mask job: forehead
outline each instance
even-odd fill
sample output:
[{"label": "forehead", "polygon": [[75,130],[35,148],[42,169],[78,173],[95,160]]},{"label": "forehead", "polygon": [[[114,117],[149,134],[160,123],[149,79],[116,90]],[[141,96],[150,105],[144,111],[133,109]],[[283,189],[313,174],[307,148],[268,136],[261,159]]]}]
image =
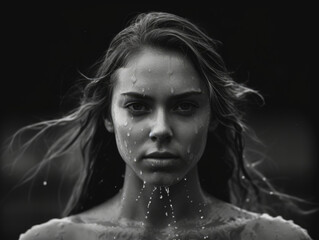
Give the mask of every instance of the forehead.
[{"label": "forehead", "polygon": [[200,90],[205,93],[205,86],[198,73],[189,59],[179,53],[156,49],[146,48],[131,58],[125,67],[118,69],[117,74],[117,81],[114,90],[116,92],[126,92],[128,91],[145,92],[149,91],[149,94],[154,96],[159,95],[163,96],[172,93],[184,92],[190,90]]}]

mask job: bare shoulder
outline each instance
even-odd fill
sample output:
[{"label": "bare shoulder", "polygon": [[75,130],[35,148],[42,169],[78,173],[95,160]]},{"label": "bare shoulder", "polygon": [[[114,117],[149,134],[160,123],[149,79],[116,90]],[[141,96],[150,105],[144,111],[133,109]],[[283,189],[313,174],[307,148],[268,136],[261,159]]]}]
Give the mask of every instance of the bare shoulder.
[{"label": "bare shoulder", "polygon": [[242,233],[243,239],[261,239],[268,240],[272,239],[283,240],[311,240],[311,237],[308,235],[307,230],[304,229],[290,220],[286,220],[279,216],[277,217],[273,217],[267,214],[261,214],[256,218],[252,219],[246,223],[246,225]]},{"label": "bare shoulder", "polygon": [[101,226],[94,224],[83,224],[75,217],[71,217],[59,219],[52,219],[47,222],[31,227],[28,231],[20,235],[19,240],[53,240],[60,239],[71,240],[75,239],[79,240],[90,239],[96,239],[96,234],[102,231]]}]

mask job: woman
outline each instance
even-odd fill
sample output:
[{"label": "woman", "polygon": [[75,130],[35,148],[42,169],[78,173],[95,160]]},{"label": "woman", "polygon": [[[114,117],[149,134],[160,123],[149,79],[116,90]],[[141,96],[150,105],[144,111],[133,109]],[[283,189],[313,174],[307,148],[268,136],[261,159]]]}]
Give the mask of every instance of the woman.
[{"label": "woman", "polygon": [[[20,240],[35,239],[215,239],[311,239],[305,230],[289,221],[257,212],[262,210],[262,193],[253,180],[261,175],[243,157],[243,135],[247,130],[242,120],[240,104],[248,94],[258,95],[257,92],[233,81],[216,49],[217,43],[187,20],[171,14],[153,12],[140,15],[113,39],[96,75],[84,89],[82,100],[78,108],[64,118],[36,124],[30,127],[41,129],[36,138],[60,127],[65,130],[50,148],[43,162],[47,162],[76,148],[80,148],[83,154],[83,170],[79,178],[65,212],[66,217],[35,226],[20,236]],[[114,192],[114,182],[124,174],[123,187],[119,192]]]}]

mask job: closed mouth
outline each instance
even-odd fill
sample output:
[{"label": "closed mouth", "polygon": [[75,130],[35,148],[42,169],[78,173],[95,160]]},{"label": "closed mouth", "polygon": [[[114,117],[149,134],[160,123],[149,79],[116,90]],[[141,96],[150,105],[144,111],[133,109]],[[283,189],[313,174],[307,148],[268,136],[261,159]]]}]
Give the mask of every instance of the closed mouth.
[{"label": "closed mouth", "polygon": [[154,152],[146,155],[145,156],[144,158],[163,159],[173,159],[178,158],[178,156],[172,153],[168,152]]}]

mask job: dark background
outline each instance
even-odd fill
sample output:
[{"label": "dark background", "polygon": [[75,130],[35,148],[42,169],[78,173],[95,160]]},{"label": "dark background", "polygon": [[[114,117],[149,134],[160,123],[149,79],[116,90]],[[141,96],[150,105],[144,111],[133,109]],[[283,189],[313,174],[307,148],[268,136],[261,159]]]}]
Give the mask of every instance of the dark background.
[{"label": "dark background", "polygon": [[[315,36],[318,31],[315,7],[303,5],[250,7],[246,6],[233,6],[217,7],[204,5],[124,4],[86,5],[23,5],[2,6],[1,17],[2,26],[1,33],[2,46],[1,57],[1,109],[0,136],[3,141],[20,127],[41,120],[57,117],[74,106],[74,100],[67,100],[70,89],[80,77],[79,72],[88,73],[90,67],[103,55],[112,37],[125,27],[128,20],[138,13],[146,11],[166,11],[185,17],[202,27],[212,37],[223,42],[220,51],[229,69],[234,71],[235,78],[258,90],[264,95],[266,104],[261,107],[253,104],[247,114],[246,119],[266,146],[265,155],[271,164],[263,166],[265,173],[274,178],[287,192],[313,201],[318,202],[318,114],[317,88],[318,76],[318,55],[315,51],[317,46]],[[26,170],[34,163],[33,156],[27,156],[25,160],[15,165],[15,169],[12,173],[5,166],[12,163],[12,159],[3,156],[1,160],[1,200],[0,204],[1,239],[15,239],[33,225],[59,216],[59,210],[63,207],[69,188],[68,184],[61,185],[61,176],[58,171],[51,173],[47,185],[43,186],[41,177],[33,182],[13,189],[13,187]],[[294,216],[294,221],[308,230],[311,236],[315,239],[319,237],[314,215]]]}]

